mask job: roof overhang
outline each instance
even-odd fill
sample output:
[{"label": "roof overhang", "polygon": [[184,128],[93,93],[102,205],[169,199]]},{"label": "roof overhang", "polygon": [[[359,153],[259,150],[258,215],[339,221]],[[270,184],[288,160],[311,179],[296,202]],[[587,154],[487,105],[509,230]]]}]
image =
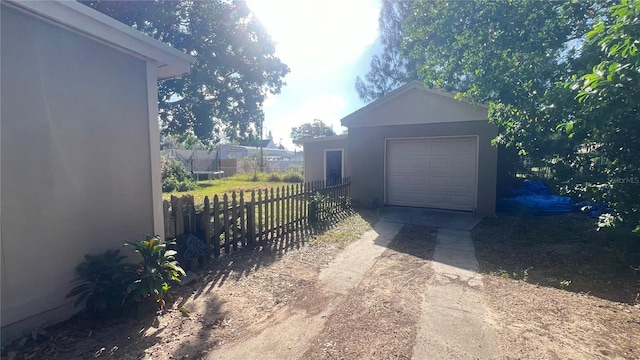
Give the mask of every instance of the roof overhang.
[{"label": "roof overhang", "polygon": [[189,73],[191,64],[194,58],[166,44],[152,38],[114,19],[91,8],[75,1],[27,1],[3,0],[1,4],[9,6],[22,12],[34,15],[50,23],[63,27],[107,45],[118,50],[146,59],[151,59],[157,64],[159,80],[167,79],[181,76]]},{"label": "roof overhang", "polygon": [[312,138],[301,140],[294,142],[296,144],[301,144],[319,142],[329,141],[333,141],[344,140],[348,138],[347,134],[343,135],[329,136],[324,137]]}]

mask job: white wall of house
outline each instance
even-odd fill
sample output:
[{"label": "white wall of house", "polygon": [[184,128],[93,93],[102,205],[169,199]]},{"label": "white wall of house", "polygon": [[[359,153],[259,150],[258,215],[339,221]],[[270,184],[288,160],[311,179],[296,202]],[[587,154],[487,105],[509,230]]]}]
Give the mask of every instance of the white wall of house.
[{"label": "white wall of house", "polygon": [[154,223],[154,196],[158,195],[159,178],[159,154],[152,151],[158,143],[156,126],[157,106],[155,102],[156,63],[131,55],[4,5],[1,14],[1,178],[1,295],[1,322],[4,337],[21,329],[37,327],[48,321],[62,320],[76,310],[65,296],[73,286],[70,282],[75,276],[75,268],[86,254],[99,254],[108,249],[121,248],[123,240],[138,240],[163,225]]}]

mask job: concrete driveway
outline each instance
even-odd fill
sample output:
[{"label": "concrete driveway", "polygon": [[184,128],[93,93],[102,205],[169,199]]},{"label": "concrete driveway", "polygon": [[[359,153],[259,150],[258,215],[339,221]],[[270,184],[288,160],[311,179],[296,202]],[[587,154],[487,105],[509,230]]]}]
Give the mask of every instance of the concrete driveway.
[{"label": "concrete driveway", "polygon": [[483,217],[472,213],[455,211],[419,208],[397,207],[383,207],[378,210],[379,221],[395,223],[418,225],[428,227],[449,229],[470,231],[481,221]]},{"label": "concrete driveway", "polygon": [[322,330],[327,319],[344,300],[352,290],[356,288],[404,225],[409,224],[438,228],[437,241],[431,263],[435,275],[424,287],[420,314],[416,314],[418,328],[412,355],[412,359],[488,359],[501,357],[494,340],[495,336],[480,294],[482,281],[469,231],[481,221],[482,217],[470,213],[397,207],[380,208],[378,223],[358,240],[351,244],[334,259],[332,263],[319,274],[319,283],[316,294],[328,298],[323,310],[309,313],[303,311],[284,314],[277,324],[263,331],[252,339],[239,344],[223,347],[212,353],[210,359],[249,359],[260,353],[261,359],[300,359],[311,344],[313,340]]}]

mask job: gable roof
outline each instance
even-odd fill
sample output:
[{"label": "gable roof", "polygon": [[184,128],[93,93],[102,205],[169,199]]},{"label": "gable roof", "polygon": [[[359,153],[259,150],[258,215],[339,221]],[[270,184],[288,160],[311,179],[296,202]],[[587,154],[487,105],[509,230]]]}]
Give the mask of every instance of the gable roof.
[{"label": "gable roof", "polygon": [[275,144],[272,139],[264,139],[260,141],[262,147],[265,148],[276,148]]},{"label": "gable roof", "polygon": [[415,80],[366,105],[341,119],[341,125],[348,127],[357,127],[412,124],[482,120],[488,120],[488,106],[455,99],[455,94],[426,89],[421,81]]},{"label": "gable roof", "polygon": [[50,23],[63,27],[82,35],[93,39],[115,49],[146,59],[151,59],[156,62],[158,79],[165,79],[182,76],[189,73],[191,64],[194,58],[168,45],[150,37],[116,20],[89,7],[75,1],[29,1],[3,0],[1,4],[9,6],[22,12],[30,14]]}]

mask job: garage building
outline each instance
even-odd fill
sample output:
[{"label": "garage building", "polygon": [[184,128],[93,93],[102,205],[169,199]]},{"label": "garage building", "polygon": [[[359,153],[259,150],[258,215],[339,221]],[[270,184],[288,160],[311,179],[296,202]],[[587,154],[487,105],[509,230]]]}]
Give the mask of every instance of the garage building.
[{"label": "garage building", "polygon": [[336,169],[341,168],[341,176],[350,176],[352,201],[364,205],[392,205],[466,211],[488,216],[495,214],[497,148],[490,143],[497,135],[497,127],[488,122],[488,106],[456,100],[453,95],[427,89],[418,81],[414,81],[367,105],[342,119],[342,125],[348,127],[348,136],[314,139],[305,142],[305,181],[320,180],[333,181],[329,177]]}]

